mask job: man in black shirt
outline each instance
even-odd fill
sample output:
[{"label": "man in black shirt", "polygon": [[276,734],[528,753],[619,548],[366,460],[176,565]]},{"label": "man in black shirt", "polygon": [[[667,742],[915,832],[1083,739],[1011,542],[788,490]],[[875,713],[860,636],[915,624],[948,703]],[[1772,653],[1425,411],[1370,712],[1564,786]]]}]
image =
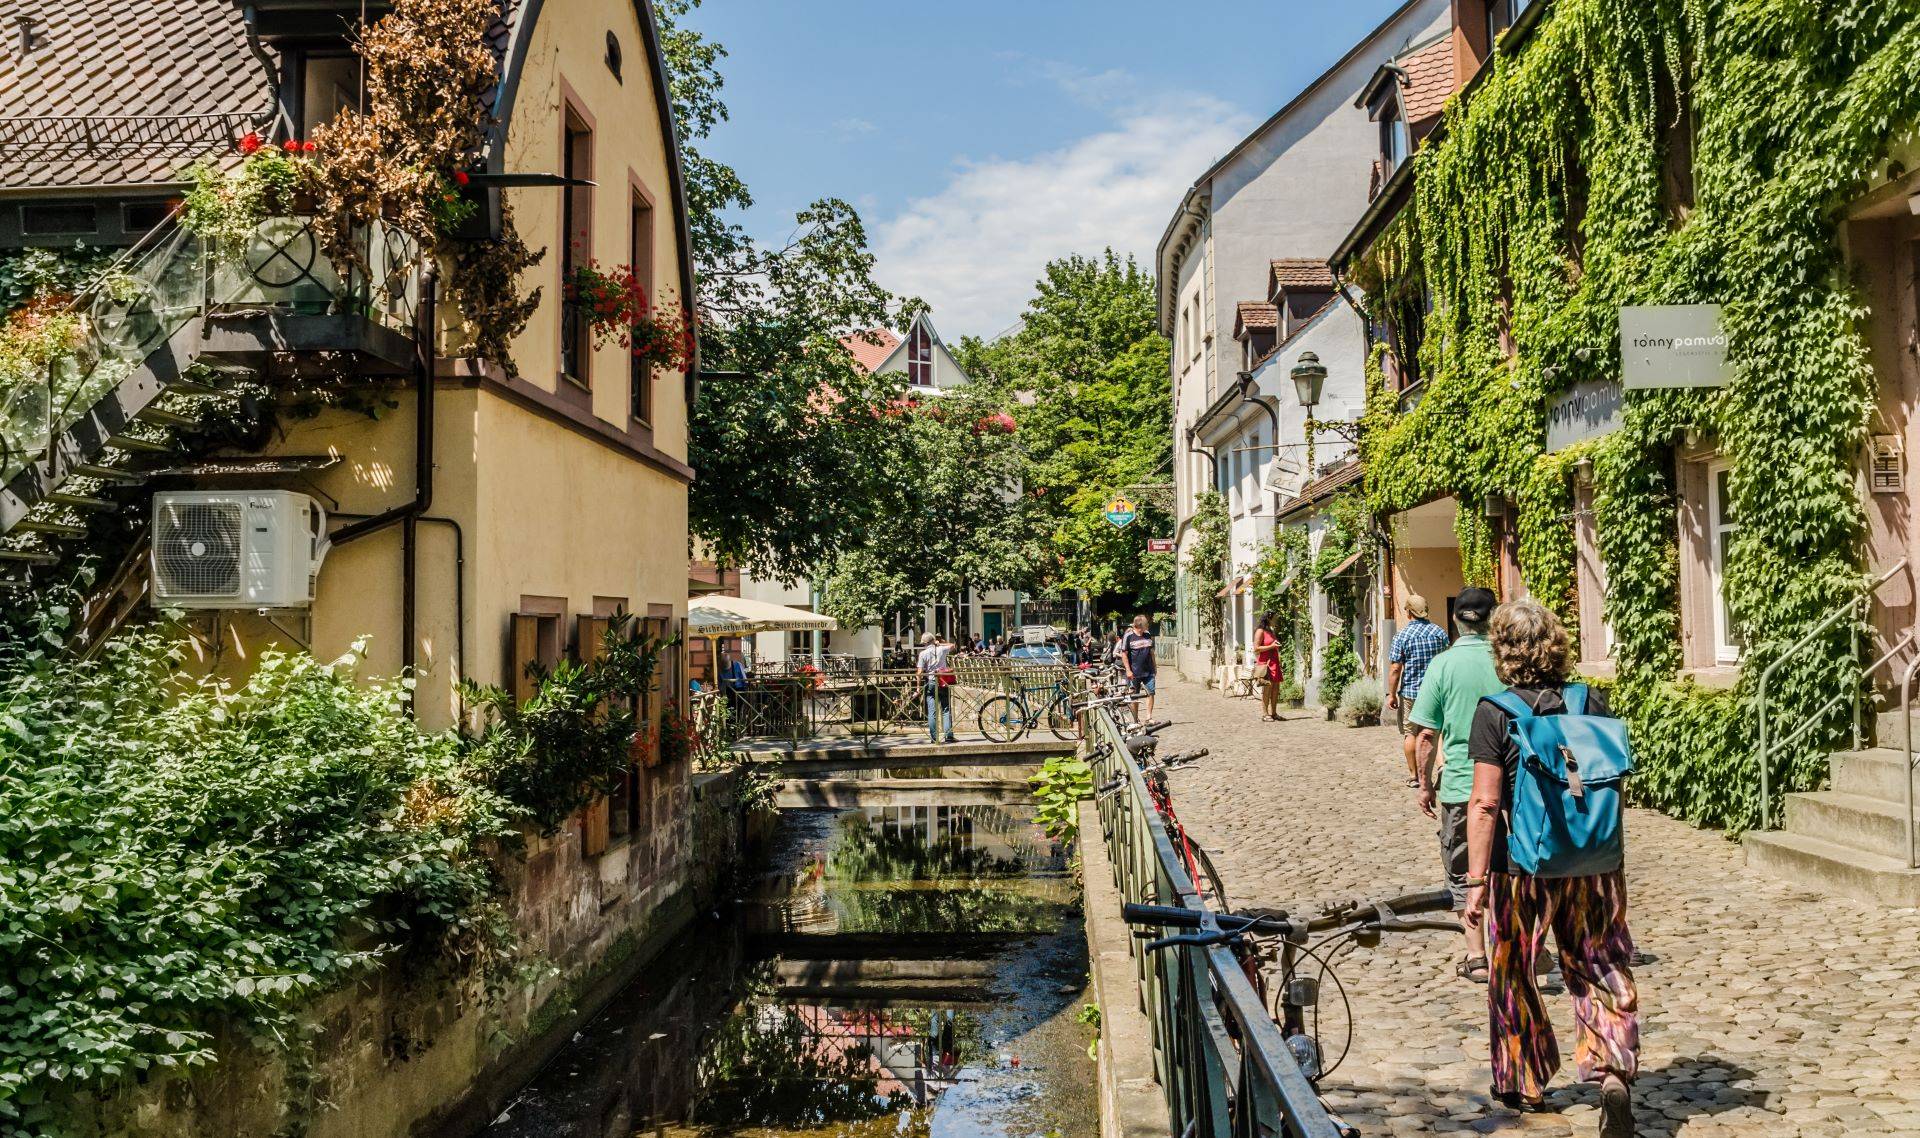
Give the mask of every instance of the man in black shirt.
[{"label": "man in black shirt", "polygon": [[1131,627],[1121,637],[1122,657],[1131,686],[1140,697],[1136,705],[1138,718],[1144,721],[1151,718],[1153,711],[1157,668],[1154,638],[1148,630],[1148,617],[1137,614]]}]

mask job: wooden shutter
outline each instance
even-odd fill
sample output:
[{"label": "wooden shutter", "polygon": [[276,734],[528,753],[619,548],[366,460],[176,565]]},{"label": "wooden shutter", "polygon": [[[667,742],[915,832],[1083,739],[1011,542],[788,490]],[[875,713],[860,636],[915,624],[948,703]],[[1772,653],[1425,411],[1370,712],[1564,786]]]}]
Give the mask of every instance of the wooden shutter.
[{"label": "wooden shutter", "polygon": [[[611,827],[611,805],[607,796],[600,796],[582,810],[582,851],[584,856],[592,857],[603,853],[609,846]],[[579,614],[576,618],[576,654],[581,664],[588,665],[605,655],[605,635],[612,622],[607,618]]]},{"label": "wooden shutter", "polygon": [[520,613],[510,616],[511,637],[508,688],[516,702],[523,704],[534,697],[537,690],[537,681],[531,673],[530,666],[539,661],[540,615]]}]

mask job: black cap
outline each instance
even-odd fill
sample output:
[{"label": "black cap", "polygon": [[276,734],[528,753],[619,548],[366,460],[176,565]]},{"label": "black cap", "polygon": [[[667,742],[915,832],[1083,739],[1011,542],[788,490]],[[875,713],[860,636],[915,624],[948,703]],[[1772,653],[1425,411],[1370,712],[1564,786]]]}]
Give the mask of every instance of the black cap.
[{"label": "black cap", "polygon": [[1497,604],[1497,598],[1489,589],[1477,587],[1463,589],[1456,599],[1453,606],[1453,615],[1457,618],[1477,623],[1486,621]]}]

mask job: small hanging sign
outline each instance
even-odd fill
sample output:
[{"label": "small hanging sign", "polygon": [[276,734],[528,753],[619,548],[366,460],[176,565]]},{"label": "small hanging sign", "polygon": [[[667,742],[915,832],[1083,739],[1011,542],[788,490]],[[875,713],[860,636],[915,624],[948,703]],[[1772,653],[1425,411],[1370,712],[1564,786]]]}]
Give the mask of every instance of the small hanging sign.
[{"label": "small hanging sign", "polygon": [[1117,496],[1107,504],[1104,513],[1105,520],[1117,528],[1124,528],[1135,521],[1138,515],[1134,504],[1123,496]]}]

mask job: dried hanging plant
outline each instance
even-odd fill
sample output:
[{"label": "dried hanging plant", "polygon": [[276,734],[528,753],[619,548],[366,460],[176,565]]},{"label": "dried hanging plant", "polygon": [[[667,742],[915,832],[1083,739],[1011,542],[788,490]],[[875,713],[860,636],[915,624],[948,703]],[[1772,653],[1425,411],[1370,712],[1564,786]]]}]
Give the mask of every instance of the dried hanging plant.
[{"label": "dried hanging plant", "polygon": [[498,63],[486,36],[500,9],[499,0],[397,0],[391,12],[365,30],[356,47],[366,66],[366,112],[348,110],[315,132],[326,161],[316,168],[317,229],[335,266],[369,269],[353,239],[354,230],[381,218],[418,238],[430,255],[452,262],[449,288],[478,354],[516,372],[508,346],[539,305],[540,289],[522,295],[518,277],[544,254],[531,251],[515,230],[510,209],[502,202],[499,234],[465,241],[446,223],[448,193],[480,158],[490,124],[489,99],[498,82]]}]

